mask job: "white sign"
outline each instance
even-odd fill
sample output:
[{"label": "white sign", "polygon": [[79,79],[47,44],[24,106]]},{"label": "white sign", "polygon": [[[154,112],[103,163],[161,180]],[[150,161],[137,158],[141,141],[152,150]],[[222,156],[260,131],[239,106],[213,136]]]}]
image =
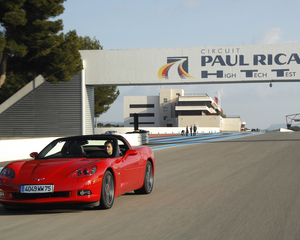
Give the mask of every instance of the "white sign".
[{"label": "white sign", "polygon": [[236,83],[247,82],[269,82],[300,81],[300,44],[280,44],[276,45],[256,45],[222,46],[169,48],[153,49],[109,50],[84,50],[80,51],[85,66],[86,82],[87,85],[146,85],[157,84],[161,85],[166,84]]}]

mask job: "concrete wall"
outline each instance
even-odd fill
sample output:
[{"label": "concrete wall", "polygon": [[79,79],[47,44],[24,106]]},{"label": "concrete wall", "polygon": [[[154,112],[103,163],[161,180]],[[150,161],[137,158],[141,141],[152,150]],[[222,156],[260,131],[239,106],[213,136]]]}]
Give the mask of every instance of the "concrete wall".
[{"label": "concrete wall", "polygon": [[241,122],[240,118],[223,118],[222,123],[221,131],[226,132],[226,131],[231,132],[240,132],[241,128]]},{"label": "concrete wall", "polygon": [[160,124],[159,126],[163,127],[167,127],[169,123],[173,127],[177,126],[175,120],[176,116],[175,111],[175,105],[177,102],[178,96],[180,96],[184,95],[184,90],[182,89],[160,89],[159,101],[160,103]]},{"label": "concrete wall", "polygon": [[[130,114],[139,113],[143,114],[144,113],[153,113],[155,117],[147,117],[139,116],[138,121],[139,119],[139,124],[141,127],[146,125],[149,126],[149,124],[142,124],[144,123],[151,122],[155,122],[151,126],[155,127],[160,125],[160,115],[159,111],[160,111],[159,97],[157,96],[125,96],[124,99],[124,126],[127,127],[134,127],[133,123],[134,121],[134,117],[130,117]],[[154,108],[130,108],[130,104],[154,104]]]},{"label": "concrete wall", "polygon": [[[0,147],[1,151],[0,158],[0,162],[7,161],[23,160],[32,159],[29,155],[33,152],[39,152],[51,142],[58,137],[52,137],[50,138],[26,138],[20,139],[4,140],[0,140]],[[141,134],[127,134],[122,136],[126,138],[129,143],[133,146],[139,146],[148,143],[148,138]]]},{"label": "concrete wall", "polygon": [[0,142],[0,150],[1,148],[0,162],[5,161],[10,161],[28,159],[32,159],[29,155],[30,153],[35,152],[39,152],[47,145],[56,138],[54,137],[50,137],[52,138],[31,138],[33,139],[27,138],[22,139],[2,140]]},{"label": "concrete wall", "polygon": [[[139,128],[141,129],[149,131],[149,134],[180,134],[182,130],[184,130],[187,128],[183,127],[142,127],[144,128]],[[114,130],[121,134],[125,134],[126,132],[130,132],[134,130],[133,127],[116,127],[108,128],[102,127],[104,128],[95,128],[95,134],[102,134],[108,131]],[[213,133],[220,132],[220,128],[218,127],[198,127],[197,130],[198,133]]]},{"label": "concrete wall", "polygon": [[218,115],[209,115],[205,116],[178,116],[178,126],[183,127],[190,126],[195,124],[197,127],[198,128],[221,128],[221,120],[222,118]]},{"label": "concrete wall", "polygon": [[[93,93],[93,89],[89,85],[85,90],[85,86],[81,80],[81,74],[73,76],[71,82],[61,82],[57,84],[52,84],[46,81],[40,76],[28,84],[4,103],[0,105],[0,137],[38,137],[62,136],[86,134],[93,134],[93,97],[86,96]],[[84,98],[82,93],[87,94]],[[88,108],[87,112],[84,108]],[[88,116],[84,117],[86,113]]]}]

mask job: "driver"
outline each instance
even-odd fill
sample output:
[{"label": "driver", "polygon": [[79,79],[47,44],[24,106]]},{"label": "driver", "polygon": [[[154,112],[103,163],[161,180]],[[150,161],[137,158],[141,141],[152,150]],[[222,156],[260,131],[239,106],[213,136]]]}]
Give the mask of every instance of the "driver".
[{"label": "driver", "polygon": [[108,141],[105,142],[105,149],[108,155],[112,155],[113,151],[113,149],[112,142],[108,140]]}]

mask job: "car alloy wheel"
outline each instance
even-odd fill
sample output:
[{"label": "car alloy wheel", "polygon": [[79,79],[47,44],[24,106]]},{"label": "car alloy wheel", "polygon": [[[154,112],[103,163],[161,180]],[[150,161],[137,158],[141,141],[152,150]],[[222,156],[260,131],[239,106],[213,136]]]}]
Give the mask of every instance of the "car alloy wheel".
[{"label": "car alloy wheel", "polygon": [[152,165],[148,160],[146,167],[145,178],[145,182],[146,188],[147,193],[150,193],[152,191],[154,179],[153,174],[153,170]]},{"label": "car alloy wheel", "polygon": [[100,207],[103,209],[108,209],[112,207],[114,200],[114,196],[115,192],[114,187],[114,178],[111,172],[110,171],[106,171],[103,177],[101,194],[100,203]]}]

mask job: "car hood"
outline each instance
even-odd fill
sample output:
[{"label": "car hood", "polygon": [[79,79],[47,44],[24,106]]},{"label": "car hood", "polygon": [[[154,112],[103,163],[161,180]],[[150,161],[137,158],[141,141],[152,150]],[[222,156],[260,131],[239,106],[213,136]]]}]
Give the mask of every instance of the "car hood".
[{"label": "car hood", "polygon": [[81,167],[92,164],[99,161],[99,160],[83,158],[77,158],[69,159],[62,158],[58,159],[35,160],[33,160],[24,162],[20,169],[18,174],[18,178],[23,180],[36,179],[50,179],[54,176],[56,178],[67,177],[74,171]]}]

